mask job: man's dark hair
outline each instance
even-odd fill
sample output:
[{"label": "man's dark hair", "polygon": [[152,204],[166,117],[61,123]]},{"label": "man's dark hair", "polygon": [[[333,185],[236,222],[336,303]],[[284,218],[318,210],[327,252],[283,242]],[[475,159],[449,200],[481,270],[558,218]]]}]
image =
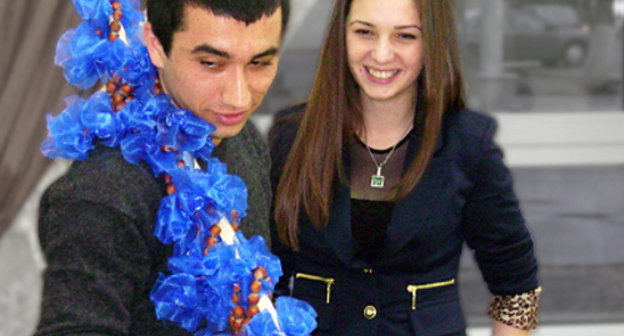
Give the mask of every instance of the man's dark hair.
[{"label": "man's dark hair", "polygon": [[264,15],[272,15],[278,8],[282,7],[282,36],[285,33],[289,16],[290,4],[290,0],[147,0],[147,13],[148,19],[152,26],[153,31],[160,41],[167,55],[171,49],[172,43],[172,38],[174,33],[184,28],[184,12],[185,6],[195,6],[209,10],[215,15],[230,17],[249,25],[257,21]]}]

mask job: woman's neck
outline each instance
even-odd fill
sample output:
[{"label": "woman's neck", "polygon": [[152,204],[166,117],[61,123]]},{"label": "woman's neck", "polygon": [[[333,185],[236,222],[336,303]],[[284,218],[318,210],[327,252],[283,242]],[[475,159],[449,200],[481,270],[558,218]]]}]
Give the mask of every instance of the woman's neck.
[{"label": "woman's neck", "polygon": [[383,149],[391,147],[401,140],[405,135],[408,129],[412,127],[413,123],[415,107],[415,101],[411,98],[406,100],[387,102],[373,101],[369,99],[362,99],[362,110],[365,134],[360,135],[361,139],[371,147],[378,149]]}]

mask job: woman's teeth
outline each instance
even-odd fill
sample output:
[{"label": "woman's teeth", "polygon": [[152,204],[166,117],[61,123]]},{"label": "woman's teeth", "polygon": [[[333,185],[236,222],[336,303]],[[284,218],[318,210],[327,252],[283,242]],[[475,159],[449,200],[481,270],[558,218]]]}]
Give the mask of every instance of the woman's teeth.
[{"label": "woman's teeth", "polygon": [[366,68],[368,72],[368,73],[372,75],[374,77],[380,79],[386,79],[390,78],[395,75],[399,71],[397,70],[393,70],[387,71],[381,70],[377,70],[370,68]]}]

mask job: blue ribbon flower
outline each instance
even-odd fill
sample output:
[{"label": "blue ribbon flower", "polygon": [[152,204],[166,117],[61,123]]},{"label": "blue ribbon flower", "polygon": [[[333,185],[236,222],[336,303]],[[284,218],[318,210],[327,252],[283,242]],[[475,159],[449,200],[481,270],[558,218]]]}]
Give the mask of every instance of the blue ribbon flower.
[{"label": "blue ribbon flower", "polygon": [[202,321],[202,311],[196,308],[200,307],[201,296],[198,291],[196,278],[186,274],[177,274],[166,277],[159,278],[150,295],[155,305],[156,314],[159,319],[162,318],[175,322],[183,328],[189,331],[194,331]]},{"label": "blue ribbon flower", "polygon": [[47,116],[47,122],[49,134],[41,147],[43,154],[51,158],[59,158],[79,160],[85,160],[88,156],[88,152],[94,148],[93,141],[94,139],[89,129],[84,128],[81,122],[81,116],[84,104],[84,100],[76,96],[72,96],[65,99],[67,107],[63,112],[56,117]]},{"label": "blue ribbon flower", "polygon": [[134,94],[143,94],[152,88],[157,75],[156,69],[151,62],[147,49],[143,44],[132,41],[128,47],[130,48],[128,52],[131,56],[126,58],[124,63],[116,74],[127,81],[134,89]]},{"label": "blue ribbon flower", "polygon": [[83,20],[88,21],[98,20],[99,21],[107,21],[110,16],[112,15],[113,11],[110,0],[73,0],[74,5],[79,15]]},{"label": "blue ribbon flower", "polygon": [[81,116],[81,122],[84,127],[91,130],[95,137],[99,138],[101,143],[109,147],[118,146],[121,139],[124,135],[125,127],[118,113],[114,112],[110,96],[106,93],[102,92],[98,92],[91,96],[84,106]]},{"label": "blue ribbon flower", "polygon": [[[111,70],[110,66],[113,65],[113,71],[117,69],[122,63],[117,57],[117,52],[109,53],[107,48],[110,42],[104,37],[97,34],[95,29],[85,21],[77,29],[68,31],[62,36],[57,45],[57,55],[55,58],[55,64],[64,68],[64,75],[68,82],[80,89],[87,89],[95,85],[100,77],[108,77]],[[112,43],[119,45],[119,43]]]},{"label": "blue ribbon flower", "polygon": [[176,194],[170,195],[162,199],[157,218],[157,222],[155,228],[155,235],[160,241],[166,244],[171,244],[182,239],[187,235],[189,230],[193,225],[192,221],[185,212],[180,211],[179,207],[182,203],[177,192]]},{"label": "blue ribbon flower", "polygon": [[244,329],[247,336],[264,336],[268,335],[293,336],[303,336],[310,335],[317,325],[316,320],[316,313],[312,307],[305,302],[289,297],[282,296],[276,299],[275,307],[277,312],[279,327],[275,325],[271,315],[268,311],[264,311],[254,317]]}]

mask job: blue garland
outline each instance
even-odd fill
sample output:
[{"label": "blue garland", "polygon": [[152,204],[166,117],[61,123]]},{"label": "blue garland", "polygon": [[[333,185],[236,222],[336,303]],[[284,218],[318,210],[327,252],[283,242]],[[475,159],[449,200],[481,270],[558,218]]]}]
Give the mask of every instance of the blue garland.
[{"label": "blue garland", "polygon": [[[247,316],[245,322],[232,329],[235,309],[241,307],[244,312],[257,303],[252,297],[271,296],[276,282],[282,274],[280,260],[270,253],[263,239],[257,236],[247,240],[239,230],[235,234],[235,244],[229,246],[211,231],[223,217],[235,224],[247,214],[247,192],[245,184],[238,176],[228,174],[225,164],[210,156],[214,146],[210,135],[215,128],[185,109],[175,108],[168,95],[160,93],[156,71],[141,40],[141,23],[145,18],[139,10],[139,0],[72,0],[83,22],[75,29],[67,31],[58,42],[55,63],[63,68],[67,81],[81,89],[87,89],[99,83],[105,84],[106,91],[94,93],[87,101],[75,95],[66,99],[66,108],[56,117],[47,116],[49,135],[42,145],[42,153],[51,158],[85,160],[97,144],[119,148],[125,159],[132,164],[147,162],[156,178],[165,178],[169,194],[161,200],[154,235],[165,244],[174,244],[173,254],[168,261],[168,273],[160,275],[151,293],[157,318],[172,321],[197,336],[209,336],[229,330],[231,334],[304,336],[310,334],[316,326],[314,310],[307,303],[288,297],[280,297],[275,301],[276,319],[266,310]],[[195,169],[196,158],[207,162],[207,170]]]}]

